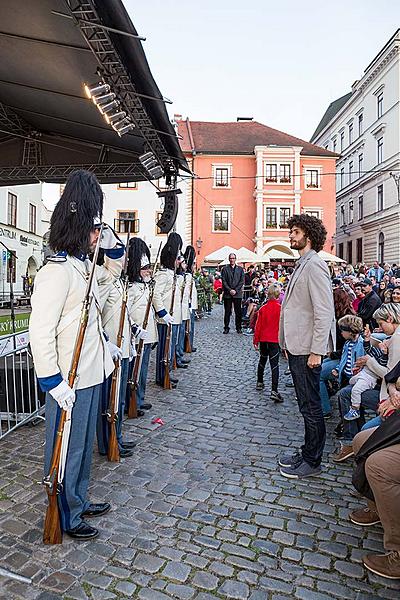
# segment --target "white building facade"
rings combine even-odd
[[[340,154],[336,169],[336,254],[351,264],[363,262],[370,264],[375,260],[398,264],[400,260],[400,194],[396,185],[395,177],[400,174],[400,30],[398,30],[366,68],[361,79],[353,84],[351,92],[331,104],[310,141]]]
[[[38,269],[42,264],[43,250],[43,235],[48,224],[48,218],[47,211],[42,202],[42,184],[14,186],[0,186],[0,297],[6,299],[10,292],[10,279],[12,279],[15,295],[22,295],[26,289],[26,281],[28,277],[33,280]],[[7,253],[6,247],[15,253],[16,259],[12,253]]]
[[[122,240],[126,240],[124,219],[137,219],[137,231],[134,235],[143,239],[150,248],[152,260],[156,257],[160,243],[164,244],[167,238],[167,234],[161,234],[156,224],[162,214],[164,206],[164,200],[157,195],[158,190],[151,182],[133,182],[118,184],[101,185],[105,195],[104,199],[103,220],[118,230],[117,219],[121,225],[119,234]],[[175,225],[176,232],[180,234],[183,240],[183,247],[191,243],[191,222],[190,218],[191,210],[191,201],[186,182],[182,181],[176,186],[183,191],[178,196],[178,213]],[[160,190],[164,189],[162,180],[153,182]]]

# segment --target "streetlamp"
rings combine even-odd
[[[390,175],[393,179],[395,183],[397,190],[397,196],[398,202],[400,205],[400,173],[396,173],[390,172]]]

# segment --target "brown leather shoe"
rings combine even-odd
[[[367,508],[358,509],[351,512],[349,516],[351,522],[361,526],[371,526],[380,523],[380,519],[377,512],[366,507]]]
[[[333,456],[333,461],[337,463],[345,461],[354,455],[354,451],[353,450],[352,445],[343,445],[339,451],[335,454]]]
[[[372,572],[382,577],[390,579],[400,579],[400,551],[393,550],[383,555],[376,555],[370,554],[363,557],[363,563],[366,568]]]

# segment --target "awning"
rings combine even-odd
[[[77,168],[86,168],[94,171],[102,183],[145,180],[149,177],[137,157],[145,152],[153,152],[165,173],[174,173],[180,168],[189,169],[181,151],[175,131],[169,119],[164,100],[151,74],[141,42],[124,6],[120,0],[6,0],[1,0],[0,12],[0,185],[43,182],[63,182],[69,173]],[[95,105],[84,95],[83,84],[95,85],[100,80],[106,80],[136,127],[121,137],[107,124]]]
[[[237,254],[237,250],[235,248],[228,246],[224,246],[217,250],[206,256],[204,260],[209,263],[216,263],[218,264],[222,261],[227,260],[228,262],[228,257],[230,253],[232,253]]]

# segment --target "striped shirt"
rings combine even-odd
[[[347,377],[351,377],[353,374],[353,349],[356,343],[355,341],[349,341],[346,348],[347,352],[346,361],[343,371],[343,372]]]

